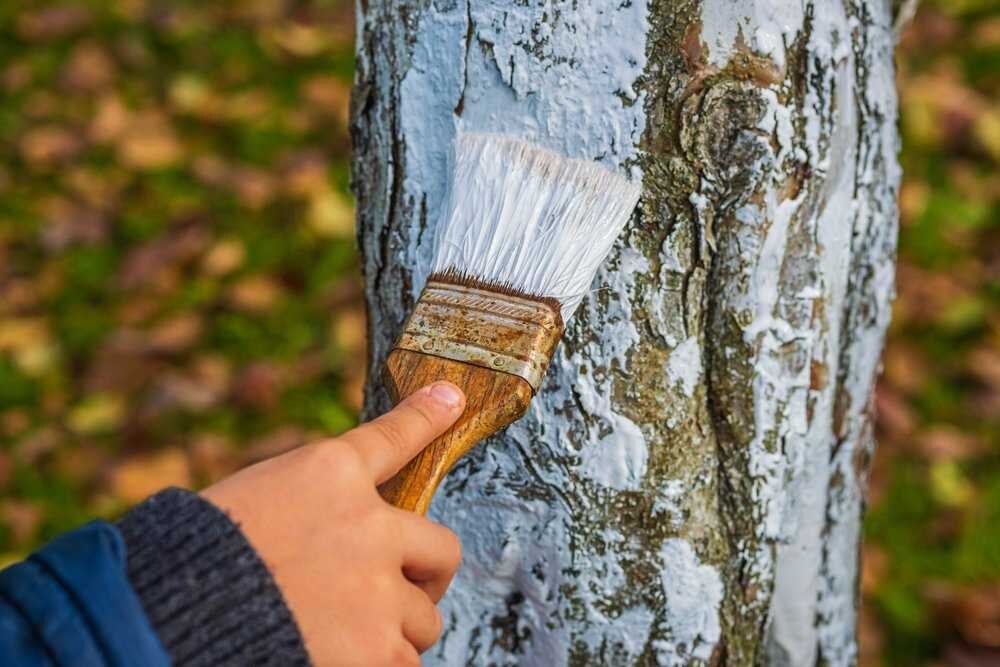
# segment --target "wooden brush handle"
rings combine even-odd
[[[461,388],[466,396],[466,407],[456,423],[407,464],[397,475],[380,486],[379,491],[385,500],[399,508],[425,515],[437,486],[455,463],[479,441],[512,423],[524,413],[532,397],[531,386],[520,377],[474,365],[408,350],[396,349],[390,353],[385,366],[384,376],[392,401],[396,403],[417,390],[436,381],[449,381]]]

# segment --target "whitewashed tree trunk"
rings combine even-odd
[[[353,104],[354,169],[371,343],[368,413],[387,408],[379,378],[382,362],[428,271],[434,230],[448,173],[447,150],[457,128],[519,135],[572,156],[597,160],[643,180],[644,200],[574,320],[527,417],[475,452],[451,474],[434,502],[431,515],[460,533],[465,562],[443,605],[447,633],[425,658],[429,665],[848,665],[855,662],[860,520],[872,437],[871,397],[893,289],[898,171],[891,6],[889,0],[361,0],[358,9],[358,62]]]

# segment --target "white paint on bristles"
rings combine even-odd
[[[438,224],[433,271],[453,272],[477,281],[515,290],[531,296],[555,298],[560,302],[563,320],[567,322],[589,289],[598,268],[607,255],[635,207],[641,188],[595,162],[568,158],[505,135],[462,132],[456,137],[453,179],[446,198],[443,217]]]

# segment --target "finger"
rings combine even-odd
[[[437,603],[442,598],[461,563],[461,547],[458,537],[451,530],[424,517],[402,510],[396,510],[401,517],[401,534],[403,546],[403,560],[402,569],[405,577],[424,591],[433,602]]]
[[[389,479],[436,437],[444,432],[457,420],[465,405],[465,397],[459,388],[448,382],[437,382],[415,392],[405,399],[391,411],[343,435],[338,439],[352,446],[363,459],[378,485]]]
[[[404,610],[402,631],[404,636],[418,652],[423,652],[432,646],[438,639],[442,631],[442,618],[438,609],[424,591],[414,585],[406,584],[403,599]]]

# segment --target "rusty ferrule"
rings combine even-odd
[[[450,283],[429,281],[423,290],[396,343],[395,348],[433,355],[522,377],[537,393],[554,349],[564,329],[559,311],[541,301]]]

